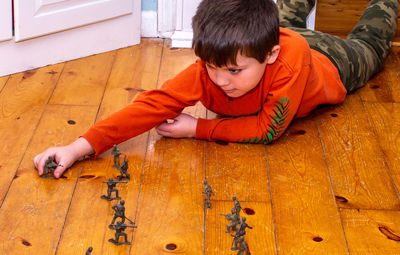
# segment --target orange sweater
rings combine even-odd
[[[174,78],[164,83],[160,89],[143,92],[129,105],[104,120],[100,121],[90,128],[83,136],[93,146],[96,156],[115,145],[149,130],[166,120],[178,116],[185,107],[193,105],[200,100],[204,106],[214,112],[229,117],[209,120],[199,118],[196,131],[196,138],[212,141],[217,140],[244,142],[268,143],[276,139],[285,131],[292,120],[296,117],[304,117],[319,104],[335,104],[343,102],[346,92],[336,68],[325,55],[310,49],[305,39],[295,32],[281,27],[280,32],[280,53],[275,63],[266,66],[266,70],[258,86],[239,98],[230,98],[216,85],[209,78],[204,64],[200,59],[180,73]]]

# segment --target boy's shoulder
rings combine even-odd
[[[311,54],[310,48],[305,38],[296,32],[286,28],[281,27],[280,30],[279,44],[280,46],[280,53],[278,59],[283,60],[290,63],[298,63],[307,64],[304,61],[308,62],[310,58]]]

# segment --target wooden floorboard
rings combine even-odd
[[[126,202],[126,214],[139,228],[126,230],[132,245],[115,246],[107,240],[115,236],[108,226],[113,216],[112,206],[118,202],[101,199],[107,188],[103,181],[118,174],[109,150],[98,158],[79,161],[58,180],[39,178],[32,162],[34,156],[49,146],[59,146],[73,141],[95,122],[103,119],[132,101],[140,92],[158,87],[196,59],[191,49],[170,49],[169,41],[161,39],[143,39],[141,44],[102,54],[21,73],[0,77],[0,137],[2,141],[0,157],[0,196],[2,200],[0,211],[0,254],[83,254],[91,245],[95,254],[237,254],[230,250],[233,238],[225,232],[227,221],[221,214],[229,213],[233,205],[232,196],[237,196],[243,209],[241,215],[253,229],[247,229],[246,241],[252,254],[399,254],[400,236],[399,222],[400,202],[398,193],[400,182],[399,162],[400,98],[400,47],[393,47],[382,70],[363,88],[347,97],[343,104],[322,107],[306,118],[297,120],[279,140],[269,145],[260,145],[206,142],[193,139],[173,139],[161,137],[153,130],[123,143],[119,147],[129,160],[129,171],[132,177],[128,184],[117,184],[120,194]],[[198,104],[183,111],[202,118],[213,118],[217,116]],[[204,209],[203,179],[207,179],[214,193],[211,199],[212,209]]]
[[[356,93],[348,96],[343,104],[326,108],[319,111],[316,119],[323,144],[329,170],[332,177],[332,181],[336,196],[338,197],[339,206],[344,208],[383,209],[400,209],[400,202],[395,188],[392,179],[389,174],[386,161],[382,151],[379,145],[378,139],[368,119],[368,116],[358,94]]]
[[[355,255],[374,254],[399,254],[400,243],[399,245],[400,237],[400,211],[372,210],[366,210],[342,209],[341,214],[345,231],[347,236],[350,253]]]
[[[347,35],[353,28],[356,25],[368,4],[369,1],[361,0],[341,1],[343,0],[317,0],[315,28],[319,31],[342,37],[346,37]],[[397,20],[397,30],[395,35],[392,41],[400,42],[400,9],[399,14]]]
[[[59,180],[39,178],[33,167],[32,159],[37,152],[41,151],[49,145],[59,145],[71,142],[89,127],[93,121],[97,110],[96,107],[78,106],[48,106],[45,111],[32,140],[25,153],[0,212],[0,238],[2,240],[1,254],[54,254],[60,237],[75,187],[76,181],[82,165],[81,163],[76,164]],[[77,124],[71,125],[67,120],[74,120]]]
[[[266,147],[271,189],[271,196],[273,207],[278,248],[282,254],[347,254],[345,239],[335,201],[330,178],[316,126],[312,118],[307,118],[300,121],[296,121],[284,135],[276,142]]]
[[[10,76],[8,75],[9,76],[4,76],[0,77],[0,91],[2,90],[8,80]]]
[[[1,172],[0,179],[0,201],[3,201],[6,194],[31,138],[38,124],[44,109],[55,87],[64,63],[12,75],[7,79],[7,83],[1,91],[0,98],[0,136],[1,140],[0,151]],[[52,141],[48,141],[48,146],[52,146]]]
[[[93,105],[97,106],[100,104],[104,91],[105,86],[106,86],[115,56],[116,52],[109,52],[71,61],[66,63],[62,74],[52,97],[49,103],[52,104],[86,105]],[[80,93],[76,93],[76,91],[80,91]]]

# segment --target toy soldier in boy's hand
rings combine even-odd
[[[121,166],[118,167],[118,171],[119,170],[121,175],[117,176],[117,179],[120,180],[130,180],[130,176],[127,171],[128,169],[128,161],[125,157],[124,161]]]
[[[128,183],[125,181],[120,181],[114,180],[111,178],[110,177],[108,181],[104,181],[103,183],[107,183],[107,197],[106,195],[102,195],[101,198],[106,199],[110,201],[113,200],[120,199],[122,198],[118,196],[118,190],[113,188],[115,187],[117,183]],[[115,197],[111,197],[112,192],[115,192]]]
[[[40,176],[43,178],[49,178],[54,177],[54,170],[60,165],[50,156],[49,156],[45,163],[44,168],[43,174]]]
[[[137,226],[133,225],[127,225],[120,221],[118,221],[117,224],[112,224],[111,223],[110,228],[116,230],[115,235],[115,239],[110,239],[108,240],[116,245],[125,244],[131,244],[127,239],[127,234],[123,232],[128,227],[137,228]],[[119,237],[122,236],[123,236],[125,240],[124,242],[119,242]]]
[[[231,214],[219,214],[226,217],[226,219],[231,221],[232,222],[228,224],[227,227],[226,233],[229,233],[231,227],[232,231],[236,230],[236,226],[240,224],[241,222],[239,215],[235,213],[235,208],[232,208],[231,210]]]
[[[120,157],[121,153],[119,149],[118,149],[116,144],[114,144],[112,149],[111,153],[114,157],[114,163],[113,167],[115,168],[119,168],[120,166],[119,155]]]
[[[203,182],[205,186],[205,191],[203,192],[202,193],[206,195],[205,202],[205,207],[209,209],[211,208],[210,197],[212,194],[213,196],[213,192],[210,185],[209,185],[205,179],[204,178]]]

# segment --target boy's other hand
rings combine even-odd
[[[43,174],[44,168],[45,163],[49,156],[55,160],[58,165],[54,172],[54,177],[59,178],[63,173],[67,169],[76,161],[83,156],[92,154],[94,151],[90,144],[84,138],[80,138],[75,141],[67,146],[59,147],[54,147],[50,148],[39,154],[35,156],[34,160],[34,164],[38,171],[38,174],[41,175]]]
[[[177,138],[190,137],[195,137],[196,133],[197,122],[197,118],[195,118],[192,116],[188,114],[183,113],[178,116],[174,118],[172,123],[164,122],[158,126],[156,128],[157,133],[160,135],[164,136]]]

